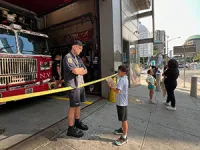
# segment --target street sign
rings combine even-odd
[[[188,56],[193,56],[193,53],[194,55],[197,51],[196,50],[196,45],[186,45],[184,46],[177,46],[173,47],[174,55],[184,55],[184,49],[185,51],[185,55]]]

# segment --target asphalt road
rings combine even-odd
[[[199,75],[200,77],[200,70],[187,70],[187,68],[185,73],[186,77],[186,82],[191,82],[191,77],[194,75]],[[184,80],[184,69],[180,68],[182,69],[179,68],[180,73],[180,77],[179,78],[183,80]],[[142,71],[142,72],[140,73],[145,74],[147,73],[147,69],[143,70]],[[200,84],[200,79],[198,79],[198,80]]]
[[[186,76],[186,82],[191,82],[191,77],[194,75],[199,75],[200,77],[200,70],[186,70],[185,74]],[[182,79],[183,81],[184,77],[184,70],[182,69],[180,69],[180,79]],[[200,80],[199,81],[200,83]]]

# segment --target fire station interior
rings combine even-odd
[[[80,56],[88,69],[88,73],[85,77],[85,82],[89,82],[100,78],[100,74],[99,55],[100,55],[98,43],[98,31],[97,6],[96,0],[54,0],[50,1],[46,0],[41,1],[41,0],[28,1],[24,0],[6,0],[1,2],[0,11],[0,20],[1,24],[9,25],[9,24],[13,23],[21,25],[23,29],[30,30],[42,33],[47,34],[49,37],[48,41],[49,53],[52,57],[52,60],[54,60],[56,54],[62,55],[62,59],[71,49],[72,43],[75,40],[79,40],[83,42],[83,51]],[[100,85],[102,84],[97,84],[86,87],[86,92],[90,94],[100,95],[101,90]],[[62,67],[62,60],[61,62],[61,69]],[[5,19],[9,17],[9,19]]]

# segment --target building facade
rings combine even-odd
[[[139,49],[140,57],[151,57],[153,54],[153,43],[146,43],[144,44],[139,44]],[[146,39],[151,37],[151,35],[149,31],[145,26],[140,23],[142,22],[139,22],[139,39]]]
[[[155,33],[155,40],[162,41],[160,42],[165,43],[166,37],[165,39],[166,35],[164,30],[156,30]]]
[[[154,46],[156,50],[157,48],[158,52],[158,53],[163,54],[164,54],[164,52],[165,44],[163,43],[155,42]]]
[[[126,64],[129,68],[129,79],[131,87],[140,84],[140,57],[138,41],[139,39],[139,24],[138,15],[140,10],[145,9],[150,9],[150,2],[145,0],[112,0],[108,1],[100,1],[100,30],[101,36],[100,34],[101,48],[101,66],[103,67],[101,71],[101,76],[104,77],[112,74],[113,69],[116,72],[119,65],[122,64]],[[106,93],[108,91],[106,87],[107,87],[106,83],[103,83],[102,88],[103,93]],[[106,64],[105,66],[105,62],[107,62]]]
[[[190,36],[185,42],[185,45],[196,45],[196,51],[199,52],[200,52],[200,35],[192,35],[194,36]]]
[[[164,54],[164,51],[166,43],[166,35],[164,30],[156,30],[155,33],[155,42],[154,46],[158,51],[159,52],[157,53]]]

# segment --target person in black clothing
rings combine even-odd
[[[85,75],[84,76],[84,80],[86,83],[91,81],[92,80],[91,77],[92,72],[91,69],[91,63],[86,56],[83,55],[81,58],[84,65],[86,66],[87,70],[88,73]],[[85,87],[86,91],[89,91],[89,87],[87,86]]]
[[[158,68],[154,66],[152,66],[152,70],[153,72],[152,76],[156,79],[156,75]]]
[[[164,72],[167,68],[168,66],[169,65],[165,65],[163,69]]]
[[[55,57],[55,59],[52,65],[52,75],[55,81],[56,80],[62,80],[61,71],[60,63],[61,57],[58,53]]]
[[[176,106],[175,108],[176,103],[174,92],[175,88],[176,90],[177,84],[177,79],[179,75],[178,64],[178,62],[174,59],[172,59],[168,61],[168,69],[163,73],[165,86],[167,93],[167,98],[166,102],[163,103],[168,106],[165,108],[169,110],[174,110],[175,112],[176,108]],[[171,102],[171,107],[169,103]]]
[[[80,57],[82,58],[83,63],[86,67],[88,72],[89,73],[84,76],[84,80],[85,82],[89,82],[90,80],[89,75],[90,77],[91,69],[91,64],[87,57],[85,56]]]

